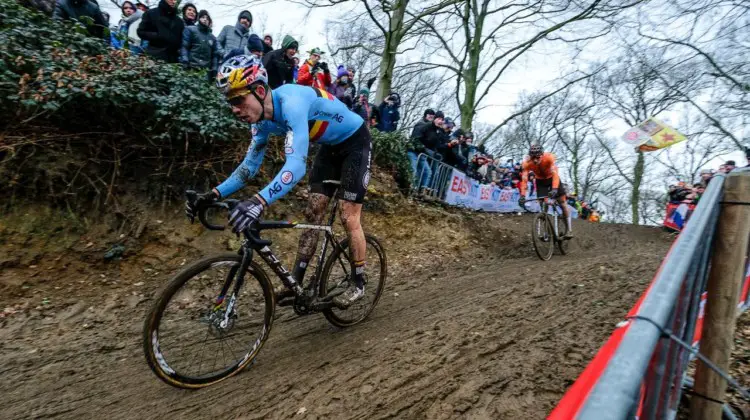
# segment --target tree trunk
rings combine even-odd
[[[640,187],[643,179],[645,162],[644,161],[644,155],[642,151],[638,151],[637,154],[638,154],[636,164],[634,168],[631,198],[631,209],[632,223],[635,225],[639,225],[639,215],[640,193]]]
[[[397,51],[404,34],[403,30],[405,13],[409,0],[400,0],[394,6],[389,31],[386,37],[386,41],[381,58],[378,77],[378,85],[375,97],[375,105],[380,104],[387,95],[391,92],[394,68],[396,63]]]
[[[464,80],[463,87],[465,88],[463,101],[459,106],[461,113],[461,128],[465,131],[472,131],[473,119],[476,112],[475,108],[478,85],[477,79],[478,75],[483,25],[485,16],[479,13],[476,18],[476,25],[474,29],[472,39],[467,41],[468,55],[468,65],[464,70],[462,76]],[[469,7],[467,2],[466,12],[468,16]],[[465,26],[469,22],[464,22]],[[481,145],[480,141],[477,145]]]

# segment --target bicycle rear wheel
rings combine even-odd
[[[539,213],[534,217],[531,232],[534,248],[536,253],[541,260],[546,261],[552,257],[554,248],[554,236],[553,227],[547,214]]]
[[[268,336],[271,328],[275,304],[272,286],[263,270],[254,262],[246,272],[241,287],[237,287],[237,273],[241,266],[242,255],[224,254],[197,261],[176,275],[158,298],[144,323],[143,336],[144,353],[149,366],[159,379],[175,387],[193,389],[208,386],[235,375],[254,360]]]
[[[354,325],[363,321],[371,314],[378,302],[385,286],[387,275],[387,261],[385,252],[382,246],[374,236],[366,235],[366,258],[367,262],[365,296],[345,309],[334,308],[322,312],[327,320],[332,324],[338,327],[346,327]],[[349,244],[348,239],[342,242],[340,249],[335,249],[325,264],[321,277],[319,294],[325,296],[342,292],[348,288],[353,274],[353,262],[349,260],[347,251]]]

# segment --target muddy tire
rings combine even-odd
[[[539,213],[534,217],[531,232],[532,240],[534,247],[536,253],[541,260],[546,261],[552,257],[554,248],[554,233],[552,224],[548,215],[543,213]]]
[[[366,274],[367,278],[364,297],[345,309],[334,308],[322,312],[327,320],[333,325],[341,328],[352,326],[365,320],[372,312],[380,299],[386,283],[387,275],[387,261],[385,252],[382,246],[374,236],[365,235],[367,248],[366,252],[367,262]],[[353,263],[349,258],[348,248],[349,244],[348,239],[341,243],[341,249],[335,249],[326,262],[322,274],[319,289],[320,297],[335,293],[337,288],[345,289],[348,285],[354,271]]]
[[[273,289],[265,272],[254,261],[245,274],[243,284],[234,301],[234,310],[227,316],[226,308],[233,300],[237,272],[240,266],[242,257],[236,254],[224,254],[202,259],[185,268],[172,279],[160,295],[145,320],[143,331],[143,347],[147,363],[158,378],[170,385],[181,388],[196,389],[211,385],[235,375],[252,363],[262,347],[270,332],[275,308]],[[221,361],[216,371],[200,372],[205,358],[213,354]],[[191,340],[201,342],[201,349],[192,354],[184,349]],[[229,291],[225,297],[219,298],[223,287]],[[188,362],[180,363],[180,356],[185,356]],[[250,330],[251,337],[245,335]],[[221,340],[219,347],[214,345]]]

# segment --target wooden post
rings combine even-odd
[[[725,192],[716,234],[710,272],[707,287],[707,299],[700,350],[705,356],[720,368],[728,372],[731,353],[733,345],[738,301],[745,268],[745,260],[748,250],[748,239],[750,235],[750,204],[732,204],[727,202],[750,203],[750,171],[730,173],[725,182]],[[697,361],[694,392],[721,401],[725,401],[727,382],[700,361]],[[692,396],[690,407],[691,419],[700,420],[720,420],[722,416],[722,405],[697,396]]]

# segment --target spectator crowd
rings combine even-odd
[[[213,21],[208,10],[200,10],[191,2],[178,5],[177,0],[161,0],[153,9],[141,2],[123,1],[121,8],[121,16],[117,24],[110,28],[110,16],[101,10],[96,0],[57,0],[53,18],[61,20],[76,20],[86,25],[90,35],[104,40],[115,49],[127,49],[135,55],[144,54],[158,60],[181,65],[186,70],[205,71],[209,80],[213,80],[222,62],[233,55],[252,54],[262,59],[268,73],[270,87],[274,89],[284,84],[296,83],[324,90],[339,99],[367,121],[368,125],[384,132],[396,131],[400,117],[400,95],[392,91],[378,107],[369,102],[370,88],[374,82],[374,78],[367,81],[367,86],[358,88],[355,84],[355,67],[343,64],[333,68],[325,61],[325,52],[316,47],[308,50],[304,61],[300,58],[298,41],[290,35],[285,35],[277,47],[270,33],[260,37],[253,28],[253,17],[250,11],[244,9],[238,14],[236,24],[224,26],[216,37],[213,33]]]
[[[511,159],[503,160],[487,153],[482,146],[477,147],[473,144],[474,138],[473,132],[457,128],[453,119],[445,116],[444,112],[426,109],[420,121],[413,128],[407,144],[407,155],[414,176],[413,185],[419,195],[436,195],[438,189],[446,183],[444,178],[438,179],[438,171],[447,165],[463,172],[480,183],[493,185],[506,190],[519,189],[519,185],[522,181],[522,163]],[[601,213],[590,204],[577,198],[575,193],[568,195],[568,203],[577,209],[580,218],[596,222],[600,221]],[[528,191],[533,195],[536,191],[536,177],[531,171],[528,175]]]
[[[669,204],[697,204],[714,175],[718,173],[727,174],[737,168],[736,161],[730,160],[719,166],[717,171],[710,169],[705,169],[701,170],[698,181],[694,183],[679,182],[669,186],[668,192]],[[748,159],[750,162],[750,149],[747,149]]]

